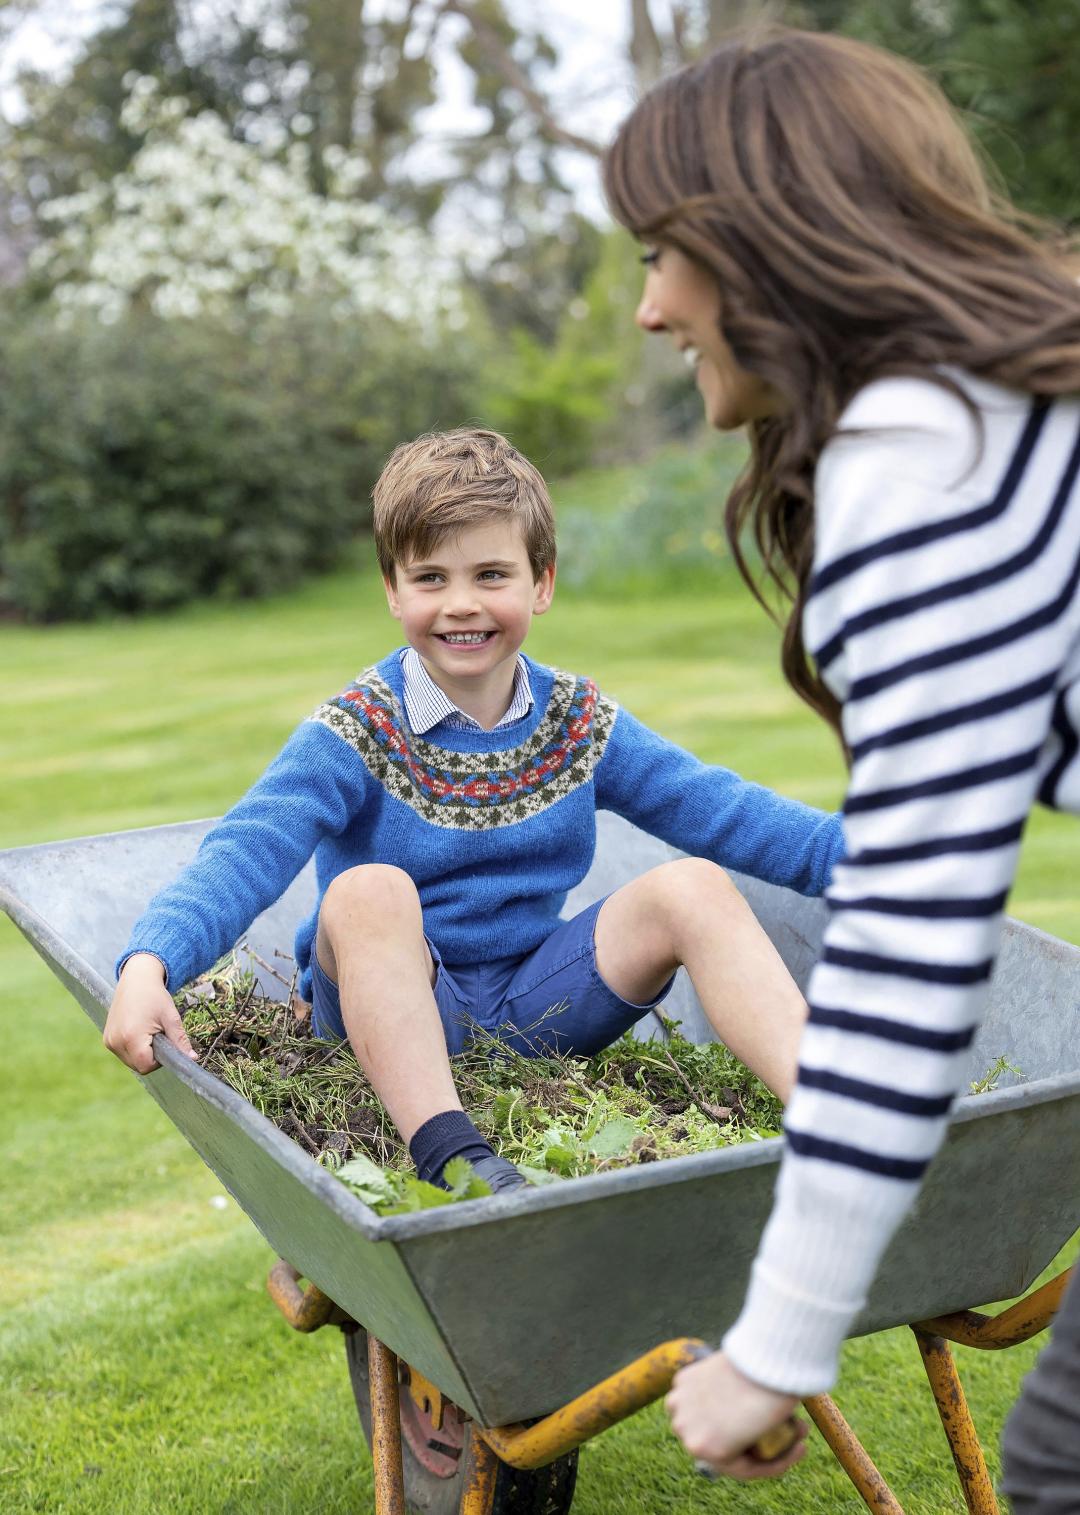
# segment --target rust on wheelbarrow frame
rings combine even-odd
[[[666,1394],[676,1373],[701,1356],[704,1344],[695,1338],[680,1338],[662,1344],[531,1426],[482,1427],[473,1422],[459,1515],[491,1515],[500,1460],[518,1469],[539,1469]],[[999,1515],[999,1508],[948,1342],[997,1351],[1024,1342],[1045,1328],[1058,1312],[1072,1269],[1067,1270],[995,1317],[967,1310],[912,1325],[953,1458],[969,1515]],[[399,1385],[402,1363],[380,1342],[369,1335],[369,1364],[376,1515],[404,1515],[406,1508],[401,1454]],[[903,1515],[903,1508],[830,1397],[818,1394],[803,1401],[808,1413],[868,1509],[880,1515]],[[327,1323],[344,1323],[343,1312],[314,1284],[301,1291],[296,1270],[279,1261],[268,1277],[268,1291],[292,1328],[308,1333]]]

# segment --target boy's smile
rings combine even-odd
[[[517,654],[526,637],[533,615],[545,612],[551,603],[555,574],[553,565],[535,579],[519,525],[495,520],[481,523],[439,540],[425,557],[398,564],[393,581],[384,580],[390,612],[402,623],[404,635],[421,657],[430,676],[459,708],[488,730],[495,726],[508,709],[512,696]]]

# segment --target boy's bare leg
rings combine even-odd
[[[433,993],[435,968],[424,938],[421,909],[414,884],[402,870],[386,865],[369,865],[348,870],[331,883],[322,902],[315,948],[321,968],[338,984],[343,1020],[353,1051],[406,1143],[423,1123],[438,1113],[462,1108],[452,1079],[443,1029]]]
[[[805,1001],[763,929],[723,870],[706,860],[688,858],[659,866],[609,896],[598,914],[594,935],[597,969],[610,988],[633,1004],[652,1001],[678,966],[686,967],[706,1015],[718,1037],[786,1103],[794,1086],[800,1037],[807,1013]]]

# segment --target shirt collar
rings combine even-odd
[[[478,722],[458,707],[432,679],[415,649],[410,646],[402,649],[403,701],[410,729],[417,735],[424,735],[445,719],[457,726],[482,730]],[[494,729],[510,724],[528,714],[534,704],[527,664],[520,653],[516,660],[512,698],[509,707]]]

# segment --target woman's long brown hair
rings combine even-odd
[[[775,28],[736,34],[709,57],[658,84],[625,120],[605,160],[605,188],[615,217],[641,239],[676,246],[713,272],[721,292],[721,329],[740,366],[765,380],[781,399],[775,416],[750,424],[751,456],[727,503],[726,526],[736,563],[761,602],[769,579],[791,601],[783,639],[782,668],[793,688],[838,729],[840,712],[807,656],[800,623],[813,561],[813,471],[845,405],[864,384],[887,374],[919,375],[949,385],[938,366],[950,365],[1036,395],[1080,394],[1080,293],[1070,252],[994,196],[967,134],[938,88],[912,64],[874,47],[837,36]],[[748,558],[748,540],[756,544],[762,567],[757,575]]]

